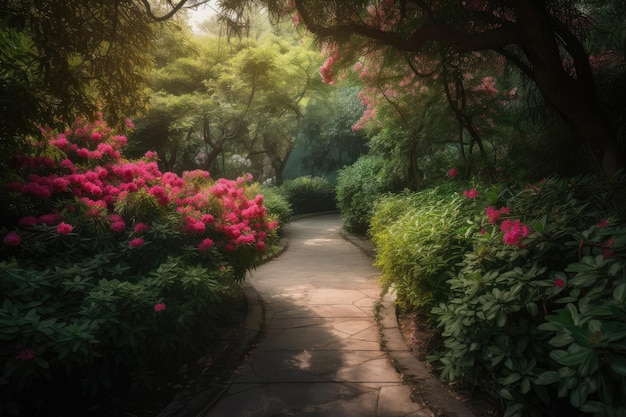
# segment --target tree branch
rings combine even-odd
[[[188,0],[180,0],[178,4],[176,4],[170,12],[163,16],[159,17],[154,15],[151,9],[151,6],[148,0],[141,0],[146,10],[148,15],[152,20],[157,21],[164,21],[170,18],[182,8],[186,4]]]

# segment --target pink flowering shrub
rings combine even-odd
[[[215,332],[223,319],[220,310],[230,299],[233,289],[277,242],[277,223],[267,211],[257,185],[247,176],[236,180],[214,179],[204,170],[179,174],[159,171],[156,153],[149,152],[140,160],[128,160],[123,157],[126,138],[110,129],[101,120],[91,123],[79,120],[64,132],[41,129],[46,141],[33,142],[34,156],[18,156],[11,161],[11,177],[0,185],[8,201],[0,229],[0,289],[4,302],[0,309],[0,381],[8,381],[5,392],[0,398],[0,410],[7,404],[24,403],[46,380],[59,378],[95,391],[110,383],[103,375],[119,378],[161,367],[185,352],[203,349],[201,334]]]
[[[603,184],[590,178],[576,178],[568,180],[549,179],[517,190],[502,187],[476,188],[477,196],[462,195],[452,181],[447,180],[437,187],[416,193],[387,196],[377,202],[369,233],[377,247],[377,265],[383,272],[383,283],[393,287],[401,306],[421,311],[439,331],[441,343],[430,356],[442,379],[451,383],[485,389],[496,398],[503,400],[505,414],[530,416],[554,415],[565,410],[572,415],[581,415],[581,409],[600,414],[625,409],[626,387],[626,282],[626,228],[621,220],[626,211],[619,198],[626,195],[626,181],[620,178]]]

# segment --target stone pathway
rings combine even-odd
[[[411,401],[411,390],[402,380],[380,348],[378,329],[374,317],[374,307],[380,299],[381,290],[378,281],[380,271],[371,266],[371,260],[340,236],[341,221],[337,215],[323,215],[300,220],[288,226],[289,247],[280,257],[256,269],[248,279],[260,294],[265,308],[265,332],[263,338],[220,399],[205,415],[209,417],[271,417],[287,416],[334,417],[343,416],[376,417],[425,417],[433,415],[425,406]]]

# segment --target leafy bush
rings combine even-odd
[[[344,222],[344,228],[353,233],[363,235],[367,233],[375,201],[386,193],[400,190],[402,186],[401,180],[397,177],[389,174],[385,168],[385,160],[378,156],[364,156],[351,165],[339,171],[336,188],[338,205]]]
[[[283,193],[291,205],[294,214],[302,214],[337,210],[334,186],[326,178],[318,177],[305,176],[285,181],[281,187]]]
[[[582,415],[623,416],[626,409],[626,286],[626,230],[619,216],[615,196],[623,195],[624,184],[602,184],[590,178],[578,178],[571,180],[548,180],[536,186],[530,186],[503,200],[504,192],[495,188],[484,194],[490,204],[480,216],[468,220],[468,235],[473,248],[464,255],[450,283],[450,297],[431,310],[441,330],[443,345],[432,359],[438,362],[442,378],[454,384],[469,384],[488,389],[505,403],[505,416]]]
[[[73,128],[63,132],[44,131],[47,140],[33,145],[42,155],[17,157],[12,162],[11,180],[4,184],[6,217],[0,231],[3,241],[0,247],[0,290],[4,297],[0,310],[0,407],[13,415],[19,413],[20,403],[44,409],[45,405],[27,401],[48,380],[81,387],[87,395],[112,385],[114,379],[130,375],[135,384],[149,383],[151,372],[189,350],[202,349],[207,339],[197,335],[209,335],[216,330],[228,295],[262,256],[266,245],[275,243],[277,222],[269,218],[260,196],[250,178],[212,180],[206,171],[185,172],[182,176],[160,172],[152,152],[136,162],[120,157],[127,138],[116,134],[101,121],[91,124],[79,120]]]
[[[466,213],[465,198],[454,194],[446,187],[440,187],[417,193],[386,196],[377,201],[374,207],[370,233],[377,248],[376,266],[382,270],[384,285],[393,287],[397,294],[398,302],[406,307],[426,311],[446,298],[448,291],[447,281],[450,277],[456,263],[460,261],[465,250],[463,231]]]
[[[291,205],[279,187],[268,186],[264,186],[259,190],[264,197],[264,205],[269,213],[275,217],[279,223],[279,227],[288,224],[291,220],[293,213]]]

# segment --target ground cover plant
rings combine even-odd
[[[80,119],[65,131],[42,130],[43,140],[33,142],[35,155],[13,157],[3,188],[0,265],[2,301],[0,308],[0,409],[3,414],[27,414],[47,410],[45,389],[59,385],[68,388],[64,394],[94,396],[112,386],[148,386],[155,371],[191,351],[201,352],[211,340],[221,336],[215,333],[238,284],[275,241],[277,222],[269,216],[251,176],[234,180],[212,179],[208,172],[200,170],[178,174],[159,171],[155,152],[149,152],[139,160],[127,160],[121,155],[127,140],[99,119],[92,123]]]
[[[398,289],[399,300],[424,310],[440,333],[441,343],[430,356],[444,382],[457,386],[480,388],[499,400],[505,416],[585,415],[622,416],[625,410],[626,354],[626,229],[622,223],[624,179],[599,180],[592,177],[578,177],[570,179],[548,179],[520,189],[514,185],[469,188],[452,192],[449,185],[411,195],[389,197],[378,205],[372,223],[374,241],[379,245],[378,265],[383,269],[386,282]]]

